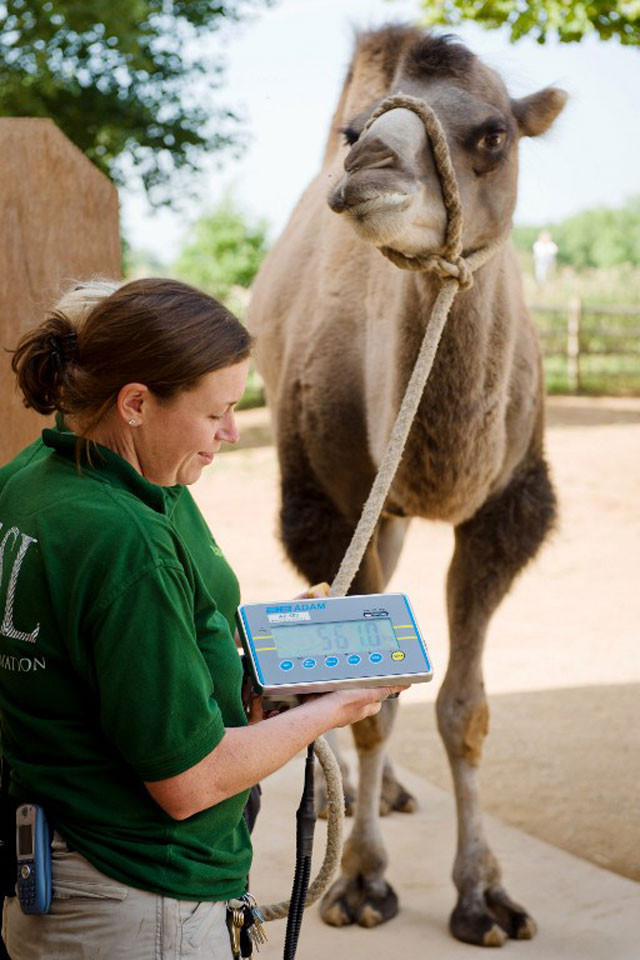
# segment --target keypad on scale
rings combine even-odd
[[[325,656],[323,663],[325,667],[334,668],[339,666],[342,657],[334,655]],[[312,670],[318,666],[318,662],[314,657],[309,657],[297,662],[306,670]],[[363,656],[359,654],[354,653],[343,655],[345,661],[349,664],[355,666],[361,663]],[[364,656],[372,664],[380,664],[384,659],[384,655],[376,651]],[[294,669],[296,665],[293,660],[286,659],[279,662],[279,666],[282,671],[288,672]],[[401,651],[396,651],[391,654],[391,660],[398,661],[404,659],[406,655]],[[322,667],[322,660],[320,664]]]

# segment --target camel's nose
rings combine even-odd
[[[402,166],[399,155],[379,137],[371,136],[355,144],[345,158],[344,165],[345,173],[328,196],[328,204],[334,212],[341,213],[382,192],[389,192],[389,178],[400,173]]]
[[[334,190],[329,195],[327,201],[331,210],[336,213],[341,213],[346,209],[347,205],[344,194],[345,178],[342,178]]]
[[[375,135],[366,135],[354,145],[347,155],[344,162],[344,169],[347,174],[354,174],[358,172],[374,169],[398,167],[400,159],[396,151],[380,137]]]

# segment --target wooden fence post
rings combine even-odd
[[[46,312],[72,280],[80,280],[99,275],[118,280],[121,272],[118,199],[115,186],[66,138],[50,119],[2,118],[0,122],[0,406],[2,410],[2,428],[0,432],[0,466],[36,437],[49,420],[24,408],[15,387],[15,378],[10,368],[10,354],[3,349],[14,347],[20,336],[43,319]]]
[[[569,301],[567,332],[567,376],[569,391],[576,394],[580,392],[580,327],[582,312],[582,303],[579,297],[574,297]]]

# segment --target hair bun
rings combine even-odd
[[[40,326],[28,332],[19,342],[12,359],[12,368],[17,375],[18,383],[23,395],[25,406],[30,407],[45,415],[62,408],[62,393],[68,382],[69,366],[77,361],[78,347],[77,335],[68,317],[62,311],[54,310]]]
[[[78,340],[76,332],[72,330],[66,333],[54,332],[48,333],[45,338],[45,342],[51,354],[52,362],[58,371],[61,371],[67,364],[75,361],[77,354],[77,348]]]

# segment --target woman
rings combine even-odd
[[[187,487],[177,486],[171,490],[172,497],[170,519],[180,535],[203,547],[196,558],[202,577],[209,585],[218,608],[228,621],[231,630],[235,632],[235,613],[240,600],[240,593],[237,579],[212,535]],[[102,278],[93,278],[89,281],[75,282],[54,305],[52,312],[63,315],[77,334],[88,316],[98,303],[116,291],[122,285]],[[29,463],[48,455],[50,450],[43,442],[42,437],[39,437],[8,464],[0,468],[0,488],[14,472]],[[55,429],[60,432],[69,432],[61,414],[57,414]]]
[[[63,413],[67,428],[42,432],[47,454],[17,459],[0,476],[0,608],[0,702],[4,751],[12,768],[11,794],[20,802],[40,802],[55,827],[52,910],[44,917],[23,916],[15,898],[6,903],[4,935],[11,958],[98,958],[230,957],[224,902],[245,892],[252,847],[242,814],[249,787],[279,768],[320,733],[374,714],[391,688],[327,694],[265,721],[255,700],[248,727],[241,697],[241,669],[229,623],[215,601],[204,558],[213,543],[203,524],[175,522],[185,486],[196,481],[224,443],[238,441],[234,409],[244,390],[251,340],[242,325],[213,299],[178,282],[156,279],[129,283],[96,304],[76,331],[62,311],[53,314],[20,342],[12,360],[26,404],[43,413]]]

